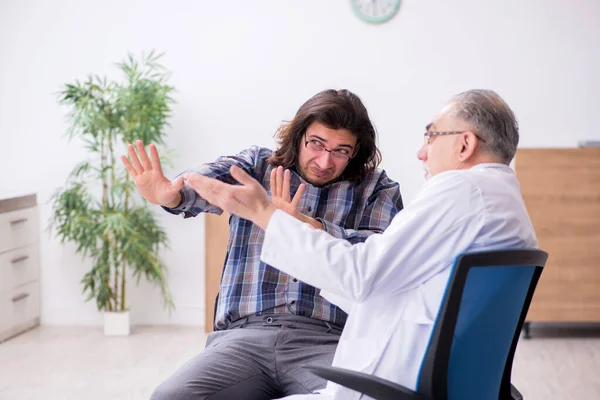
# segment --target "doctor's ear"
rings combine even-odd
[[[461,138],[461,142],[460,143],[461,147],[459,155],[459,160],[463,162],[467,160],[472,156],[475,151],[478,139],[474,133],[469,131],[464,133]]]

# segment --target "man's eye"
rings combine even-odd
[[[350,154],[348,150],[344,149],[339,149],[334,151],[336,152],[343,155],[348,155]]]
[[[311,144],[317,147],[323,147],[323,145],[320,141],[316,140],[312,139],[314,140],[311,140]]]

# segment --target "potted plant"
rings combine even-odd
[[[124,82],[120,83],[91,75],[84,81],[65,85],[59,96],[59,103],[69,107],[69,139],[77,138],[82,140],[90,154],[90,158],[77,165],[68,177],[65,187],[59,188],[52,197],[52,212],[49,229],[55,232],[61,243],[75,243],[77,253],[92,260],[92,268],[82,278],[83,290],[87,301],[95,299],[98,310],[104,312],[104,334],[109,335],[128,335],[130,331],[129,312],[127,301],[127,281],[128,271],[138,282],[143,277],[161,289],[165,306],[170,310],[175,307],[166,281],[166,268],[159,256],[160,250],[168,246],[167,236],[142,198],[138,194],[118,156],[123,153],[126,145],[140,138],[147,146],[150,142],[160,146],[164,143],[164,128],[171,113],[173,87],[167,84],[168,75],[158,61],[161,56],[153,52],[139,62],[130,54],[124,62],[117,64],[124,75]]]

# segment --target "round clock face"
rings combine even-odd
[[[400,5],[400,0],[350,0],[354,12],[363,20],[370,23],[382,23],[387,21],[395,15],[399,9]]]

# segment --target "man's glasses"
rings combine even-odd
[[[305,135],[305,147],[314,152],[321,152],[325,151],[329,152],[334,159],[348,163],[352,157],[348,149],[341,149],[331,150],[325,147],[321,141],[315,139],[307,140]]]
[[[436,136],[462,134],[470,131],[443,131],[441,132],[425,132],[424,135],[425,144],[430,144],[431,142],[431,138]],[[485,140],[478,135],[474,133],[474,134],[478,139],[484,143],[486,142]]]

